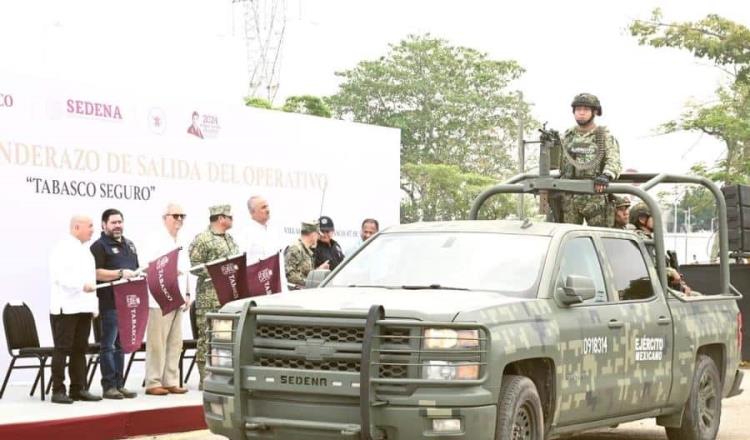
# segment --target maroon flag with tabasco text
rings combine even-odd
[[[182,306],[185,302],[180,292],[178,278],[179,274],[178,265],[178,257],[180,248],[177,248],[172,251],[158,258],[150,263],[147,269],[147,282],[151,294],[160,307],[164,316]]]
[[[248,266],[246,271],[250,296],[255,296],[266,295],[280,292],[282,284],[280,265],[280,257],[278,253],[270,257]]]
[[[218,301],[222,305],[235,300],[249,296],[247,280],[245,271],[246,263],[246,259],[245,254],[227,260],[205,266],[208,272],[217,294]]]
[[[115,303],[117,313],[119,337],[123,353],[131,353],[139,349],[143,341],[148,319],[148,289],[146,280],[143,277],[129,282],[113,286]]]

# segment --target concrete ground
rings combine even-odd
[[[718,440],[747,440],[750,436],[748,429],[749,424],[745,418],[750,414],[750,371],[746,370],[743,382],[743,387],[746,391],[739,396],[723,400],[722,416]],[[667,438],[663,428],[655,425],[653,418],[621,425],[617,428],[593,431],[575,436],[575,440],[663,440]],[[214,435],[207,430],[184,433],[144,437],[139,438],[166,440],[221,440],[226,437]]]

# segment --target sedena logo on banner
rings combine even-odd
[[[84,100],[80,100],[68,99],[66,102],[66,112],[71,115],[90,118],[119,121],[123,119],[121,111],[119,106],[114,104],[93,102]]]

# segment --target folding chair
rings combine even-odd
[[[195,308],[195,303],[193,303],[190,308],[190,320],[193,339],[189,339],[183,340],[183,346],[180,358],[179,365],[180,387],[189,380],[190,375],[195,364],[195,351],[197,348],[197,341],[198,333]],[[186,375],[183,380],[183,359],[191,359],[191,361]],[[193,353],[189,355],[186,354],[187,350],[193,350]]]
[[[45,389],[44,369],[51,366],[46,364],[47,359],[51,359],[54,349],[53,347],[41,347],[39,341],[38,334],[33,314],[28,306],[24,302],[20,305],[12,305],[8,302],[3,308],[3,322],[8,350],[11,360],[0,393],[0,399],[3,395],[11,373],[15,369],[37,369],[37,374],[29,396],[33,396],[37,386],[39,384],[41,400],[45,400]],[[35,358],[39,361],[39,365],[27,365],[15,366],[17,359],[26,359]]]
[[[123,383],[127,383],[127,381],[133,362],[145,362],[146,343],[142,341],[142,343],[138,349],[130,354],[127,366],[123,376]],[[137,359],[136,354],[141,352],[144,353],[144,357],[138,358]],[[145,379],[144,377],[143,386],[145,385]]]
[[[95,343],[90,343],[86,353],[91,356],[89,356],[86,369],[88,378],[87,381],[86,389],[89,390],[99,364],[99,356],[101,348],[101,344],[100,343],[102,335],[101,324],[101,316],[97,314],[97,317],[92,320],[92,324]]]

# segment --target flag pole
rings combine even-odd
[[[129,279],[122,279],[109,282],[102,283],[95,286],[95,290],[96,289],[113,286],[117,285],[124,284],[131,281],[136,281],[147,277],[146,273],[142,273],[148,268],[146,267],[142,267],[135,270],[136,276]],[[174,250],[183,250],[182,246],[177,246]]]
[[[195,270],[203,269],[207,266],[209,266],[227,261],[231,259],[239,257],[245,255],[245,252],[225,257],[224,257],[208,262],[199,264],[190,268],[189,271],[191,272]]]
[[[134,281],[138,281],[146,278],[146,274],[142,274],[128,279],[122,279],[114,281],[107,282],[95,285],[95,289],[98,289],[113,286],[124,284]],[[140,273],[140,268],[139,271]]]
[[[177,246],[176,248],[169,252],[163,255],[161,256],[163,256],[175,251],[175,250],[179,251],[183,249],[183,247],[181,246]],[[160,258],[162,257],[160,257],[156,259],[149,262],[149,264],[154,262]]]

